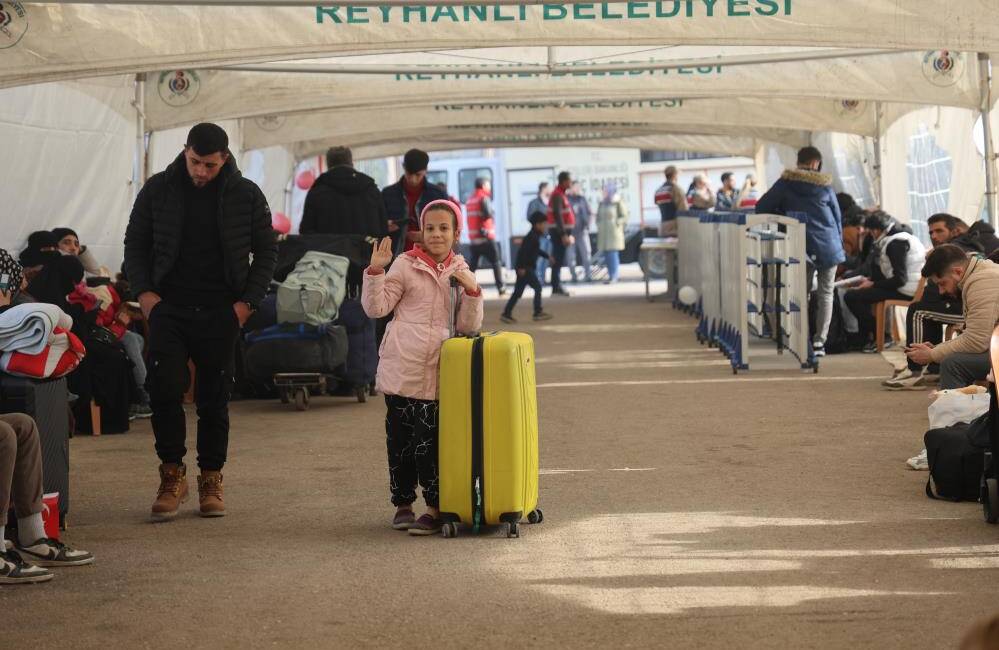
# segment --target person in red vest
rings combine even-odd
[[[552,287],[552,295],[569,296],[569,292],[562,288],[561,281],[561,271],[565,263],[567,247],[574,245],[574,238],[571,233],[576,222],[575,215],[566,194],[572,183],[570,172],[564,171],[559,173],[557,187],[552,193],[548,206],[547,217],[550,228],[550,237],[553,247],[553,256],[551,283]]]
[[[496,239],[495,215],[491,200],[491,181],[484,178],[477,178],[475,182],[475,190],[466,203],[466,209],[468,233],[471,245],[471,254],[468,260],[470,270],[475,274],[481,257],[485,257],[492,267],[496,286],[501,297],[507,292],[504,286]]]

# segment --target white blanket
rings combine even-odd
[[[45,303],[29,303],[13,307],[0,315],[0,351],[5,352],[19,351],[29,355],[40,354],[49,343],[54,328],[58,326],[70,330],[74,320],[57,306]]]

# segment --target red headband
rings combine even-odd
[[[461,231],[462,213],[460,206],[450,200],[444,199],[439,199],[430,202],[425,206],[420,215],[420,229],[423,230],[425,216],[428,212],[437,207],[445,206],[451,210],[455,216],[456,228],[455,232],[458,233]]]

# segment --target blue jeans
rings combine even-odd
[[[616,282],[619,278],[620,256],[620,251],[613,250],[611,251],[604,251],[604,256],[609,275],[609,279]]]

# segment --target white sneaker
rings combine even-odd
[[[890,386],[894,382],[910,378],[916,375],[907,366],[903,366],[902,368],[894,370],[892,377],[883,381],[881,386]]]
[[[909,373],[910,376],[903,378],[901,375],[899,378],[885,382],[884,385],[888,390],[906,390],[917,391],[929,389],[938,382],[938,375],[932,375],[925,373],[918,375]]]
[[[0,584],[36,583],[50,580],[55,576],[46,569],[28,563],[15,551],[11,550],[0,553]]]
[[[929,469],[927,452],[924,448],[920,454],[911,458],[906,461],[907,466],[912,470],[921,471],[928,471]]]

